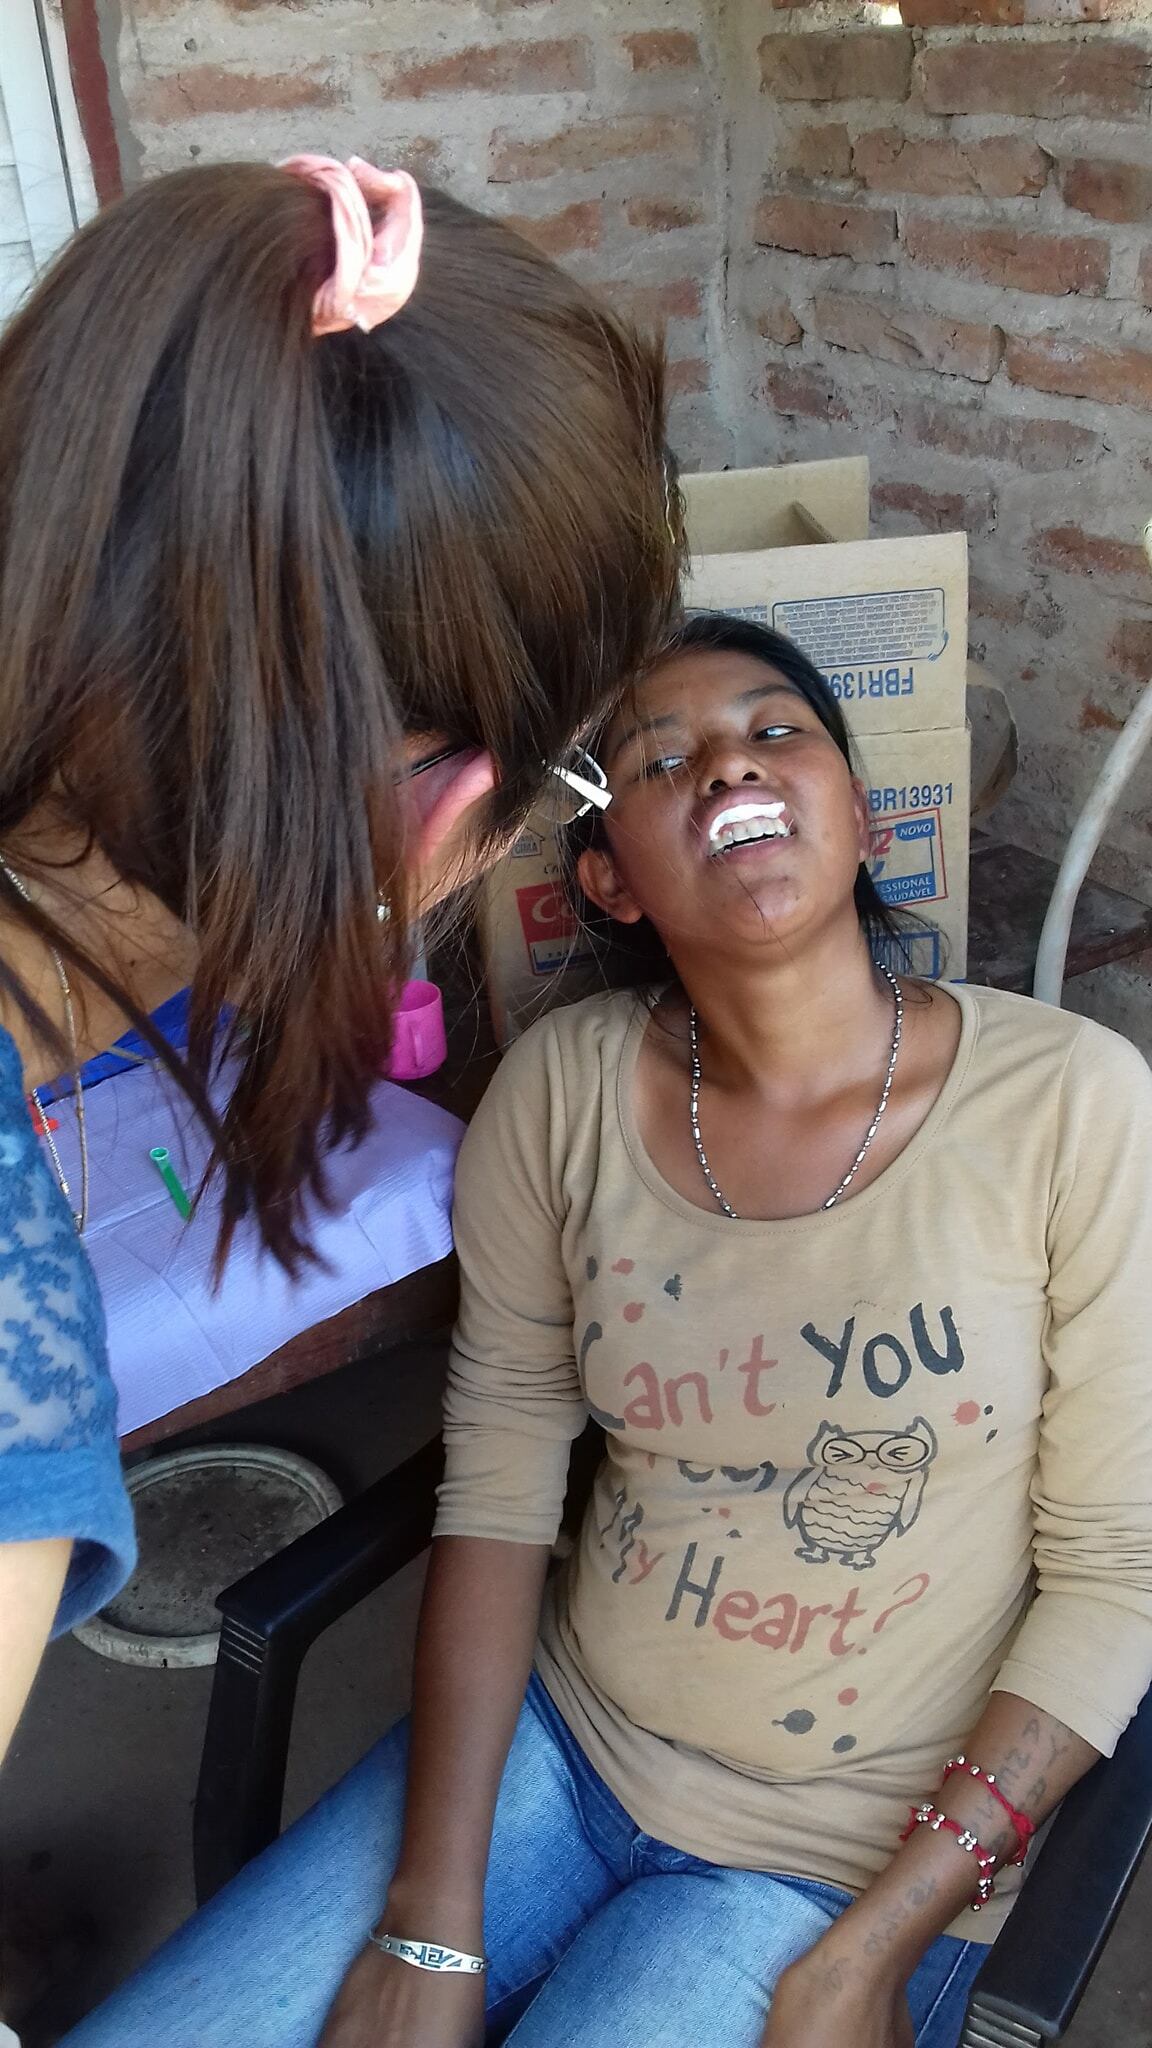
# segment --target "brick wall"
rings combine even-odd
[[[107,2],[105,27],[121,19],[111,65],[129,176],[169,169],[203,156],[277,157],[302,148],[400,163],[473,203],[508,217],[580,275],[609,287],[613,299],[650,323],[668,323],[676,439],[688,462],[699,465],[728,459],[720,391],[726,367],[720,338],[725,186],[715,13],[691,0],[346,0],[127,0],[122,8]]]
[[[1152,508],[1152,20],[1151,0],[904,0],[903,10],[796,3],[770,10],[748,0],[730,10],[729,100],[743,94],[733,131],[729,290],[744,363],[737,431],[741,460],[761,461],[866,448],[872,458],[874,526],[891,533],[966,527],[972,540],[972,648],[1009,687],[1021,729],[1024,768],[997,821],[1014,839],[1057,853],[1113,734],[1152,667],[1152,588],[1139,537]],[[1148,762],[1111,833],[1099,872],[1145,898],[1152,894],[1152,762]]]
[[[1152,494],[1152,0],[903,0],[903,10],[865,0],[98,0],[127,174],[224,154],[272,157],[308,147],[397,161],[506,216],[646,320],[666,321],[673,367],[673,439],[688,466],[777,461],[865,448],[873,461],[875,526],[884,533],[966,526],[972,540],[972,645],[1010,689],[1022,731],[1024,766],[999,822],[1022,841],[1057,852],[1110,739],[1152,664],[1152,590],[1138,540]],[[1100,872],[1143,896],[1152,894],[1152,762],[1113,827]]]

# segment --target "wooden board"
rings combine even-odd
[[[1042,925],[1057,875],[1056,863],[1025,850],[1005,844],[988,835],[975,835],[971,855],[968,981],[1030,994]],[[1142,951],[1152,943],[1152,907],[1089,880],[1081,891],[1073,921],[1066,972],[1067,980]]]
[[[455,1257],[450,1257],[376,1292],[300,1335],[242,1375],[122,1438],[123,1452],[140,1450],[403,1343],[449,1330],[455,1317],[458,1283]],[[432,973],[444,991],[449,1043],[448,1061],[441,1072],[411,1089],[468,1122],[498,1062],[474,944],[466,928],[459,929],[443,956],[433,960]]]
[[[447,1334],[455,1318],[459,1282],[454,1255],[378,1291],[301,1334],[243,1375],[145,1425],[121,1440],[121,1452],[138,1451],[354,1363],[418,1338]]]

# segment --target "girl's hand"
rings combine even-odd
[[[482,2048],[484,2033],[484,1977],[423,1972],[369,1945],[356,1958],[332,2007],[319,2041],[319,2048]]]
[[[896,1983],[865,1968],[821,1954],[823,1944],[818,1942],[812,1951],[783,1973],[777,1984],[760,2048],[914,2048],[914,2034],[903,1980]]]

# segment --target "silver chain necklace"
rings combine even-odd
[[[879,1102],[859,1149],[847,1173],[830,1196],[820,1206],[823,1211],[836,1206],[855,1178],[872,1144],[889,1101],[902,1037],[904,998],[897,978],[881,964],[879,970],[891,987],[894,1000],[894,1022],[889,1057]],[[691,1077],[690,1118],[696,1153],[705,1181],[724,1215],[731,1220],[741,1220],[715,1180],[702,1140],[699,1121],[699,1098],[701,1082],[698,1018],[693,1006],[690,1011]]]
[[[49,944],[49,949],[60,988],[71,1064],[81,1168],[80,1210],[73,1209],[71,1191],[51,1127],[51,1123],[38,1089],[32,1089],[29,1094],[39,1120],[39,1133],[44,1137],[59,1187],[70,1208],[77,1232],[82,1235],[87,1225],[89,1208],[89,1159],[84,1092],[80,1067],[72,992],[65,964],[58,950]],[[23,881],[0,856],[0,871],[26,903],[33,906],[33,898]]]

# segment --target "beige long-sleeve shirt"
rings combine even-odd
[[[832,1211],[781,1222],[733,1221],[690,1204],[662,1179],[643,1149],[631,1111],[633,1074],[648,1015],[633,996],[601,997],[544,1019],[509,1054],[463,1146],[456,1197],[463,1294],[447,1399],[448,1463],[439,1532],[547,1544],[558,1530],[570,1443],[591,1412],[607,1429],[607,1452],[576,1553],[548,1595],[538,1659],[544,1682],[595,1766],[644,1831],[717,1863],[795,1873],[860,1890],[891,1856],[911,1801],[931,1791],[995,1688],[1021,1695],[1108,1754],[1152,1678],[1152,1074],[1129,1043],[1089,1022],[1000,991],[958,988],[963,1033],[949,1078],[919,1134],[870,1186]],[[1005,1872],[993,1907],[954,1931],[991,1940],[1014,1888]]]

